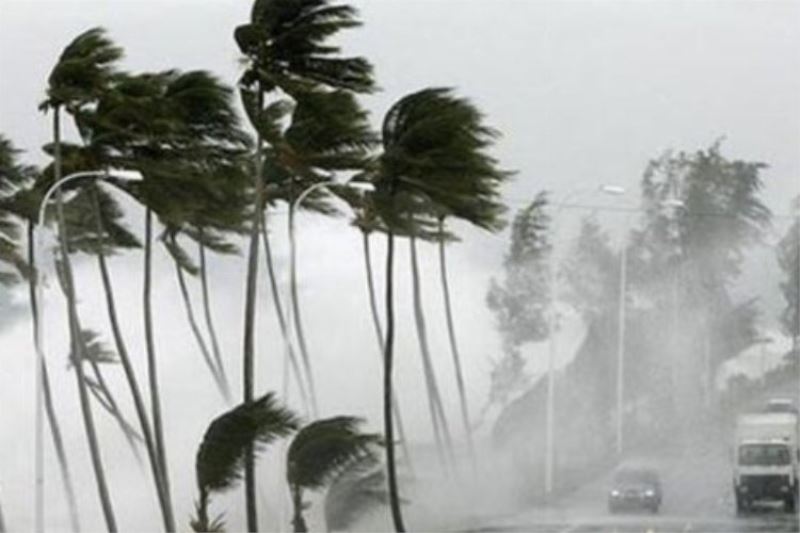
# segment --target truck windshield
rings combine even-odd
[[[780,444],[750,444],[740,447],[739,454],[739,464],[746,466],[776,466],[787,465],[791,462],[789,450],[787,446]]]

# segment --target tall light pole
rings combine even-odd
[[[289,238],[289,262],[290,278],[287,290],[287,314],[288,318],[287,325],[286,356],[288,360],[292,333],[292,327],[294,322],[298,317],[293,295],[293,289],[296,285],[296,252],[295,213],[305,199],[313,192],[330,187],[342,187],[365,192],[374,191],[373,183],[349,181],[342,183],[323,181],[311,185],[301,192],[295,200],[291,203],[288,216]],[[311,404],[310,409],[313,416],[317,417],[318,409],[311,367],[306,367],[309,395]],[[284,383],[284,391],[288,390],[286,383]],[[288,374],[284,372],[285,380]]]
[[[143,177],[138,171],[120,170],[99,170],[97,171],[85,171],[73,173],[62,178],[51,185],[44,195],[40,205],[37,218],[38,222],[34,246],[35,274],[34,309],[37,326],[35,332],[34,341],[36,354],[35,389],[35,467],[35,532],[40,533],[44,532],[44,378],[45,356],[43,345],[44,334],[43,307],[44,303],[43,292],[43,265],[39,258],[47,204],[58,189],[65,184],[81,178],[107,179],[112,177],[124,181],[140,181]]]
[[[557,302],[559,294],[559,278],[556,272],[556,265],[555,242],[553,244],[548,263],[548,272],[550,291],[550,310],[548,323],[549,339],[549,349],[547,381],[545,453],[545,470],[544,475],[545,495],[548,500],[553,492],[554,478],[554,423],[555,401],[555,363],[558,354],[557,333]],[[611,195],[619,195],[624,193],[624,188],[612,185],[602,185],[596,188],[584,188],[573,190],[564,195],[560,201],[554,204],[556,208],[552,219],[553,229],[552,233],[554,241],[557,237],[557,222],[562,210],[572,201],[581,196],[594,193],[601,193]]]
[[[627,278],[627,240],[623,238],[620,254],[620,274],[618,308],[618,321],[617,342],[616,411],[617,415],[616,426],[616,450],[618,457],[622,456],[623,448],[624,404],[624,375],[626,328]]]

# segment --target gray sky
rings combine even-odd
[[[765,200],[775,212],[787,212],[788,199],[800,192],[800,3],[771,1],[583,1],[371,0],[358,3],[365,25],[342,40],[348,50],[371,59],[382,91],[365,99],[376,125],[387,108],[405,93],[431,85],[452,86],[475,101],[504,136],[495,151],[505,167],[519,172],[505,193],[510,206],[521,206],[542,189],[551,189],[557,199],[571,191],[611,183],[631,189],[626,202],[635,202],[636,187],[647,160],[667,149],[699,150],[724,135],[724,155],[767,162]],[[50,69],[64,46],[78,33],[102,25],[126,51],[125,69],[208,68],[233,85],[240,71],[231,30],[248,17],[250,2],[242,0],[144,1],[0,0],[0,130],[27,151],[28,162],[44,163],[39,147],[49,140],[49,119],[37,111]],[[347,220],[300,219],[301,296],[325,414],[352,412],[378,422],[380,369],[369,320],[358,234],[346,230]],[[160,251],[156,258],[155,306],[167,421],[167,435],[180,519],[191,511],[194,449],[209,419],[224,408],[202,366],[185,322],[171,265]],[[22,320],[0,334],[0,486],[9,524],[30,528],[33,379],[29,324]],[[498,274],[507,235],[491,236],[458,226],[463,242],[450,248],[453,291],[474,411],[485,402],[490,362],[500,351],[484,298],[490,276]],[[48,348],[70,452],[75,460],[86,524],[100,525],[70,372],[66,371],[63,302],[53,289],[47,292]],[[420,441],[430,438],[409,299],[407,255],[398,258],[399,312],[398,380],[411,431]],[[119,505],[123,528],[158,526],[146,476],[140,473],[113,426],[98,413],[112,475],[112,490]],[[212,260],[213,298],[231,375],[239,375],[244,262],[240,257]],[[140,302],[140,253],[118,257],[112,264],[129,343],[144,381]],[[448,398],[455,399],[444,329],[435,250],[425,246],[423,257],[432,343]],[[259,388],[278,388],[281,348],[265,280],[261,280]],[[107,332],[98,276],[92,262],[83,260],[77,269],[82,313],[87,324]],[[55,468],[51,461],[47,486],[53,505],[52,524],[66,524]],[[284,216],[273,217],[279,269],[285,270]],[[142,215],[131,206],[131,225],[140,231]],[[601,222],[617,226],[621,221],[604,215]],[[383,248],[376,242],[375,261],[379,266]],[[586,203],[609,202],[587,195]],[[456,402],[446,405],[456,420]],[[135,502],[153,510],[142,514]]]

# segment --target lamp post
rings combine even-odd
[[[548,500],[553,491],[554,477],[554,422],[555,400],[555,361],[558,355],[557,332],[557,301],[559,293],[559,278],[556,273],[556,257],[555,250],[553,246],[548,263],[548,273],[550,289],[550,310],[548,323],[549,337],[549,350],[547,378],[546,424],[545,447],[545,470],[544,475],[545,495]],[[602,185],[596,188],[584,188],[570,191],[562,197],[561,201],[555,203],[556,210],[553,216],[553,237],[557,237],[557,225],[558,217],[571,200],[583,195],[597,193],[616,195],[624,194],[625,188],[613,185]]]
[[[296,285],[296,260],[295,213],[305,199],[313,192],[330,187],[343,187],[363,192],[374,191],[373,183],[348,181],[343,183],[329,182],[325,181],[313,184],[309,186],[299,194],[297,198],[291,203],[288,216],[289,238],[289,261],[290,277],[287,298],[287,314],[286,357],[288,362],[293,323],[298,317],[293,295],[293,289]],[[318,409],[312,373],[310,368],[306,368],[309,394],[312,415],[316,417],[318,413]],[[284,370],[284,379],[287,379],[287,372]],[[288,390],[286,383],[284,383],[284,391]]]
[[[34,243],[34,257],[37,267],[34,274],[36,287],[34,292],[36,320],[37,325],[34,340],[36,354],[35,409],[35,467],[35,532],[40,533],[44,531],[44,448],[43,444],[44,424],[44,375],[45,355],[43,347],[44,334],[43,307],[44,303],[43,292],[43,266],[39,258],[40,253],[42,232],[47,204],[59,188],[66,183],[82,178],[92,177],[98,179],[106,179],[113,177],[123,181],[140,181],[143,177],[138,171],[122,170],[104,170],[100,171],[84,171],[73,173],[62,178],[51,185],[44,195],[40,205],[37,218],[38,222],[36,235]]]

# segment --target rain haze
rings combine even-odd
[[[721,530],[798,531],[798,420],[775,399],[798,401],[800,348],[800,3],[792,1],[370,0],[351,3],[361,24],[329,36],[345,57],[362,56],[373,65],[376,91],[355,95],[378,135],[385,116],[404,97],[430,87],[446,87],[481,112],[477,120],[499,133],[485,148],[497,182],[491,200],[507,208],[487,232],[428,189],[403,193],[426,207],[404,205],[413,228],[398,226],[394,234],[394,387],[405,439],[394,435],[402,513],[408,530],[491,531]],[[277,291],[272,291],[263,249],[259,249],[255,307],[254,395],[270,393],[298,415],[300,425],[341,415],[362,417],[362,433],[384,435],[384,343],[375,335],[361,233],[352,213],[366,206],[333,199],[338,217],[300,209],[295,220],[297,307],[302,313],[302,337],[287,315],[294,353],[309,352],[319,409],[302,400],[274,304],[276,294],[289,311],[291,266],[286,196],[268,205],[266,217]],[[253,2],[242,0],[0,1],[0,138],[12,141],[19,165],[51,166],[52,111],[37,109],[48,96],[48,78],[66,46],[81,33],[99,26],[125,52],[115,68],[131,73],[206,70],[232,88],[250,67],[232,34],[250,21]],[[227,235],[237,254],[208,253],[207,275],[211,315],[234,400],[226,401],[206,365],[190,321],[160,212],[153,229],[151,302],[164,428],[163,434],[176,527],[186,530],[198,504],[197,451],[212,420],[239,405],[242,395],[250,217],[241,232]],[[35,349],[27,279],[0,288],[0,531],[35,531]],[[70,352],[69,304],[56,274],[58,235],[54,204],[38,258],[45,283],[39,301],[50,384],[74,487],[81,530],[107,530],[108,518],[101,509]],[[90,398],[110,497],[119,531],[164,529],[163,515],[122,364],[100,363],[109,391],[134,433],[133,446],[96,395]],[[115,250],[108,260],[123,337],[150,412],[144,304],[144,253],[138,248]],[[285,461],[293,436],[265,445],[254,468],[259,530],[278,531],[296,529]],[[306,491],[308,529],[395,530],[384,473],[384,445],[363,451],[375,459],[379,496],[367,510],[352,502],[354,518],[333,526],[332,487]],[[116,353],[97,256],[82,248],[70,254],[80,324]],[[73,523],[49,429],[45,427],[44,529],[68,531]],[[385,334],[387,232],[399,208],[392,202],[375,208],[382,221],[369,238],[378,317]],[[242,479],[211,495],[210,516],[224,515],[226,530],[249,530]],[[315,180],[365,176],[377,199],[391,176],[385,138],[370,149],[373,167],[314,173]],[[110,185],[105,188],[121,207],[125,226],[142,241],[146,216],[143,206]],[[183,274],[201,339],[211,352],[200,276],[186,269]],[[788,460],[766,474],[740,458],[775,445],[793,448]],[[455,239],[446,242],[449,308],[443,294],[439,233],[424,230],[442,215]],[[753,429],[772,414],[789,421],[788,436],[761,435]],[[67,106],[62,111],[62,142],[78,144],[82,139]],[[657,486],[627,497],[629,475],[657,475]],[[463,369],[464,397],[460,395],[447,320],[449,311]],[[326,483],[364,474],[350,460],[333,469]],[[236,90],[231,99],[244,131],[256,138]],[[27,257],[26,224],[11,214],[21,255]],[[200,260],[192,232],[177,236],[194,264]],[[18,191],[0,185],[0,238],[7,240],[3,200]],[[0,275],[15,269],[0,247]],[[312,182],[298,176],[292,200]],[[627,512],[638,505],[657,513]],[[65,206],[80,193],[71,188]]]

